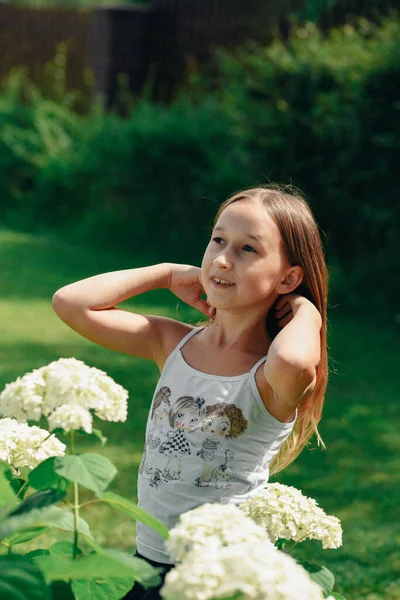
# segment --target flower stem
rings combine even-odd
[[[78,538],[79,516],[79,490],[78,483],[74,481],[74,504],[73,508],[74,512],[74,531],[73,554],[73,558],[75,559],[78,553]]]
[[[94,500],[87,501],[80,505],[79,508],[81,508],[91,504],[96,503],[102,502],[102,500],[98,499],[92,499]]]
[[[73,552],[73,559],[77,558],[78,550],[78,544],[79,534],[78,530],[79,526],[79,487],[77,482],[73,482],[73,487],[74,501],[72,506],[73,510],[74,518],[74,529]],[[74,432],[72,429],[70,432],[70,453],[75,455],[75,445]]]
[[[24,492],[27,487],[29,487],[29,483],[28,481],[24,481],[26,482],[22,485],[17,494],[17,497],[20,497],[21,493]]]
[[[70,430],[69,434],[70,442],[70,452],[71,454],[75,454],[75,445],[74,430]]]

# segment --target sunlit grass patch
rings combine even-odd
[[[318,542],[296,546],[298,556],[326,565],[336,576],[337,590],[349,600],[395,600],[399,599],[400,541],[399,500],[400,496],[400,386],[398,356],[400,324],[388,322],[387,327],[378,326],[373,319],[350,316],[343,309],[330,309],[330,378],[320,431],[328,449],[318,449],[315,440],[290,467],[272,479],[301,489],[305,495],[315,498],[326,512],[341,518],[344,532],[344,546],[339,550],[322,551]],[[61,322],[51,308],[51,298],[56,289],[72,281],[98,273],[141,265],[147,261],[76,246],[55,239],[0,231],[0,259],[2,263],[2,294],[0,300],[0,388],[24,373],[62,357],[74,357],[105,371],[129,391],[129,409],[127,423],[108,423],[97,421],[96,425],[109,439],[104,448],[96,441],[89,443],[78,437],[76,450],[98,452],[108,457],[120,469],[109,489],[135,502],[137,495],[136,481],[145,435],[145,427],[152,396],[159,374],[155,364],[129,356],[109,351],[82,338]],[[109,507],[93,504],[82,510],[95,535],[104,546],[134,550],[135,522]],[[182,304],[169,292],[162,290],[144,295],[127,303],[126,308],[145,313],[162,314],[179,319],[190,319],[194,324],[202,318],[200,314]],[[45,544],[46,537],[35,540],[35,548]],[[90,493],[82,492],[82,499],[90,499]]]

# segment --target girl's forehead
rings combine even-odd
[[[234,233],[238,233],[250,236],[256,238],[260,241],[279,241],[280,237],[280,233],[277,225],[266,209],[263,204],[257,201],[237,201],[225,208],[219,217],[215,227],[216,230],[226,231]]]

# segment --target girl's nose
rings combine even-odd
[[[222,252],[215,258],[215,262],[219,265],[218,266],[225,268],[229,268],[232,266],[232,262],[227,252]]]

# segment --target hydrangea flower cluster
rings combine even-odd
[[[63,456],[67,447],[52,434],[47,431],[36,426],[29,426],[24,423],[19,423],[14,419],[8,418],[0,419],[0,458],[10,464],[15,470],[26,466],[33,470],[40,463],[49,457],[58,456]]]
[[[244,544],[250,540],[268,544],[273,548],[266,535],[264,530],[240,511],[238,507],[232,504],[206,503],[195,509],[182,514],[176,526],[170,530],[166,546],[174,562],[180,562],[184,560],[189,552],[196,551],[196,552],[207,551],[211,543],[221,547],[227,546],[231,544]]]
[[[320,587],[312,581],[308,574],[292,557],[277,550],[267,538],[264,530],[251,521],[239,508],[233,505],[206,504],[182,515],[177,526],[170,530],[170,537],[166,543],[173,559],[179,557],[180,562],[166,576],[160,595],[166,600],[209,600],[229,598],[240,592],[244,600],[323,600],[323,593]]]
[[[337,517],[328,515],[320,508],[315,500],[305,496],[296,488],[278,483],[267,484],[262,493],[249,499],[240,506],[241,510],[250,517],[267,532],[269,539],[274,543],[281,538],[288,540],[301,541],[307,538],[321,541],[324,549],[332,549],[339,548],[342,544],[342,529],[340,521]]]
[[[31,420],[36,421],[43,416],[47,417],[50,431],[60,427],[67,432],[71,430],[82,429],[89,433],[92,433],[92,416],[91,409],[101,419],[111,421],[125,421],[127,417],[127,404],[128,392],[104,372],[96,368],[90,367],[83,362],[74,358],[62,358],[45,366],[26,374],[15,381],[6,385],[0,396],[0,416],[14,418],[19,422],[24,423]]]

